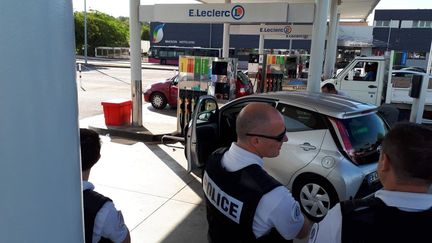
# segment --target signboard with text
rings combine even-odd
[[[251,3],[247,4],[170,4],[140,5],[139,19],[143,22],[151,22],[155,21],[167,23],[265,23],[269,22],[276,23],[298,22],[307,23],[312,23],[314,16],[314,4],[299,4],[277,3],[268,4],[260,3]]]
[[[235,35],[258,35],[263,34],[265,39],[311,39],[312,33],[312,25],[230,25],[230,34]]]

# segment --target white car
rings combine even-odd
[[[265,158],[264,166],[266,171],[289,189],[301,205],[303,212],[312,219],[317,221],[323,218],[331,207],[341,200],[366,197],[381,188],[376,171],[376,167],[379,156],[378,148],[388,129],[388,124],[378,115],[376,106],[356,101],[342,96],[317,93],[297,92],[283,92],[278,92],[247,96],[228,103],[219,109],[216,100],[210,96],[201,97],[195,110],[187,132],[185,151],[189,166],[188,171],[204,166],[207,159],[211,152],[220,147],[227,147],[236,140],[235,123],[237,114],[247,104],[253,102],[261,102],[270,104],[278,109],[284,117],[289,141],[283,144],[279,156],[275,158]]]

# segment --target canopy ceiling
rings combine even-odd
[[[365,20],[370,14],[379,2],[379,0],[341,0],[341,3],[339,7],[339,11],[341,15],[340,18],[343,19],[358,19]],[[282,3],[280,2],[287,3],[315,3],[315,0],[231,0],[231,3]],[[225,3],[225,0],[197,0],[198,2],[211,4],[220,3]],[[331,2],[331,0],[328,1]]]

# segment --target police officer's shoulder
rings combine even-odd
[[[342,215],[345,215],[353,213],[359,213],[363,211],[370,210],[368,209],[379,207],[384,205],[384,204],[381,199],[380,199],[376,197],[367,197],[369,198],[360,199],[348,200],[340,202],[341,209]]]

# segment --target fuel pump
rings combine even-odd
[[[230,100],[235,98],[235,87],[237,75],[237,59],[226,58],[226,59],[210,57],[180,56],[179,59],[179,84],[177,114],[177,131],[182,135],[184,135],[185,129],[189,122],[195,109],[195,105],[200,96],[205,95],[213,95],[219,100]]]
[[[265,81],[266,79],[265,85],[266,85],[265,89],[262,89],[266,92],[273,92],[280,91],[284,88],[282,88],[284,80],[284,79],[289,76],[283,74],[287,74],[286,68],[286,64],[287,56],[283,55],[266,54],[264,58],[266,61],[263,66],[265,71],[266,76]]]

